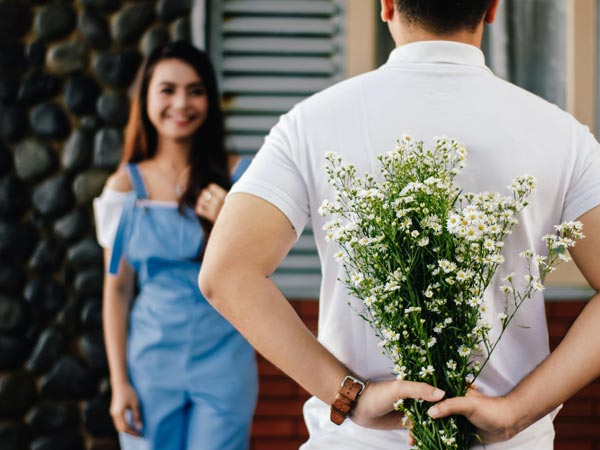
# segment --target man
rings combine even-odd
[[[542,235],[553,232],[553,226],[565,220],[582,220],[587,238],[578,243],[572,255],[592,286],[600,287],[600,236],[600,147],[586,128],[558,108],[494,76],[485,65],[480,46],[484,22],[493,22],[499,0],[381,0],[381,15],[397,45],[386,64],[377,70],[343,82],[295,106],[273,129],[244,177],[232,190],[211,235],[199,280],[201,289],[212,304],[245,335],[256,348],[315,396],[305,404],[304,414],[311,437],[301,449],[408,449],[408,432],[402,428],[402,415],[393,411],[393,403],[401,398],[421,398],[435,403],[445,394],[425,384],[390,379],[391,364],[381,353],[371,328],[347,305],[349,294],[339,279],[345,274],[334,260],[336,244],[324,241],[323,220],[316,211],[324,199],[335,198],[324,169],[326,151],[337,151],[360,172],[377,173],[376,155],[392,149],[404,132],[431,144],[434,136],[445,135],[458,139],[469,151],[467,166],[458,178],[466,192],[493,191],[503,193],[514,177],[528,173],[536,176],[538,187],[505,246],[506,263],[500,268],[497,279],[512,271],[525,273],[518,252],[530,248],[543,252]],[[507,442],[488,445],[487,449],[552,449],[553,443],[552,411],[575,391],[598,375],[600,366],[600,338],[593,331],[593,319],[600,315],[598,301],[595,297],[559,350],[517,389],[512,389],[549,355],[543,297],[540,292],[524,304],[477,382],[478,392],[461,399],[448,399],[430,410],[433,417],[456,412],[465,414],[480,428],[487,443],[510,438]],[[318,342],[310,333],[268,277],[285,256],[310,218],[322,263],[323,283],[321,288]],[[505,301],[494,280],[484,298],[491,311],[501,312]],[[370,381],[362,393],[362,381]]]

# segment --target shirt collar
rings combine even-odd
[[[472,45],[450,41],[419,41],[400,46],[396,48],[391,52],[386,65],[394,65],[410,63],[441,63],[463,65],[478,67],[491,72],[489,68],[485,65],[485,58],[483,52],[478,48]]]

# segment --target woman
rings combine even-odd
[[[240,450],[248,448],[249,430],[257,392],[255,355],[249,344],[205,300],[197,287],[197,278],[204,248],[212,226],[223,204],[227,190],[246,168],[250,161],[227,157],[223,144],[223,124],[214,71],[206,54],[185,43],[174,43],[155,49],[143,67],[127,130],[121,168],[108,179],[102,195],[94,201],[99,243],[104,247],[108,271],[104,283],[103,319],[112,390],[111,414],[123,448]]]

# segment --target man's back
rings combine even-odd
[[[486,295],[490,321],[499,326],[497,315],[504,310],[504,296],[497,288],[500,278],[512,271],[525,274],[525,265],[516,254],[528,248],[543,252],[542,236],[553,231],[553,226],[565,220],[573,220],[596,204],[600,191],[600,180],[588,174],[585,167],[600,166],[597,144],[586,128],[556,107],[525,91],[495,77],[485,66],[480,50],[470,45],[441,41],[407,44],[392,52],[389,62],[378,70],[341,83],[299,104],[274,128],[245,177],[233,190],[257,194],[281,209],[299,233],[310,215],[322,263],[323,280],[320,298],[319,339],[337,358],[358,374],[369,379],[390,378],[391,362],[381,355],[375,334],[348,304],[349,296],[341,280],[345,274],[332,255],[339,250],[335,243],[326,241],[322,228],[326,220],[318,215],[318,208],[324,199],[334,200],[334,192],[327,182],[324,154],[333,150],[357,166],[358,173],[378,171],[376,155],[393,149],[396,141],[405,133],[431,144],[434,136],[445,135],[455,138],[468,148],[467,166],[458,178],[465,191],[494,191],[504,194],[514,178],[524,174],[534,175],[538,186],[505,248],[506,261]],[[490,363],[476,383],[488,395],[503,395],[547,356],[548,346],[543,297],[540,292],[526,303],[503,338]],[[312,398],[305,410],[314,448],[320,436],[335,431],[334,426],[322,420],[328,409],[322,402]],[[541,429],[527,432],[552,435],[549,418]],[[531,448],[532,439],[519,444],[514,441],[505,448]]]

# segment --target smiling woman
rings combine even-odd
[[[186,63],[176,59],[168,59],[158,63],[154,69],[154,73],[149,86],[148,107],[148,116],[156,128],[158,133],[163,139],[184,140],[188,139],[199,126],[206,120],[208,108],[208,102],[203,82],[193,68]]]
[[[227,156],[224,148],[222,116],[213,68],[206,54],[187,44],[176,43],[160,47],[152,53],[141,72],[128,126],[121,167],[108,181],[103,193],[94,203],[99,243],[104,247],[108,272],[105,276],[103,318],[112,389],[111,414],[124,449],[170,449],[243,450],[248,448],[249,428],[256,398],[257,385],[254,352],[245,339],[209,305],[197,288],[197,279],[206,241],[223,204],[226,192],[250,162]],[[136,283],[140,289],[131,308]]]

